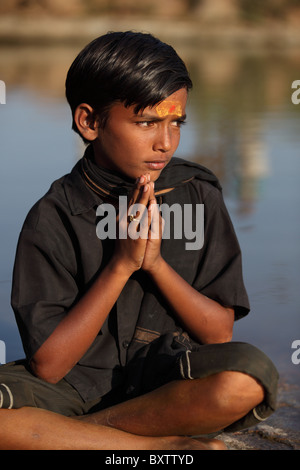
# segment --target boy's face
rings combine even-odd
[[[155,181],[172,157],[178,146],[180,138],[180,125],[185,119],[185,110],[187,98],[187,89],[180,89],[158,105],[151,108],[149,107],[137,114],[134,111],[135,105],[126,108],[122,103],[114,104],[110,110],[109,117],[104,128],[97,128],[98,137],[93,142],[94,146],[96,163],[101,166],[118,172],[135,179],[149,172],[151,180]]]

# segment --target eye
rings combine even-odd
[[[152,121],[143,121],[139,123],[141,126],[142,127],[149,127],[155,123]]]
[[[146,128],[151,127],[153,126],[155,122],[153,121],[138,121],[136,124],[140,127]]]
[[[181,119],[177,119],[177,120],[172,121],[172,125],[176,127],[180,127],[179,128],[185,124],[186,124],[186,121]]]

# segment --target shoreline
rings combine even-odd
[[[298,24],[292,24],[281,22],[271,23],[263,23],[254,25],[238,23],[229,24],[225,29],[221,23],[204,23],[199,20],[189,19],[178,20],[163,18],[144,18],[132,16],[121,18],[117,16],[108,16],[102,15],[95,18],[85,17],[81,18],[77,17],[72,18],[47,16],[35,17],[12,15],[3,15],[0,19],[0,45],[39,45],[78,44],[85,43],[98,36],[112,30],[137,30],[151,33],[158,36],[162,39],[193,46],[203,46],[244,49],[262,48],[283,50],[300,47],[300,28]]]

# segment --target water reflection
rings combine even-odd
[[[188,106],[188,125],[184,127],[178,155],[197,161],[212,169],[221,180],[227,204],[235,225],[244,255],[244,274],[252,305],[252,315],[236,324],[235,338],[251,342],[265,350],[274,360],[283,374],[294,380],[299,380],[299,367],[291,363],[292,341],[300,339],[299,316],[299,241],[300,231],[299,212],[300,194],[297,175],[300,169],[299,156],[299,108],[291,103],[291,83],[300,77],[300,54],[291,53],[267,55],[260,52],[243,54],[237,51],[176,47],[188,64],[194,83]],[[75,48],[11,48],[1,49],[0,79],[5,81],[7,89],[6,105],[0,105],[1,165],[1,212],[2,218],[0,284],[0,339],[7,343],[7,361],[21,356],[22,349],[9,303],[12,267],[18,234],[28,209],[47,189],[53,180],[69,170],[81,154],[82,148],[77,137],[71,131],[70,113],[64,99],[64,82],[67,69],[81,46]]]

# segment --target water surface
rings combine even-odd
[[[251,303],[252,310],[248,317],[235,324],[234,339],[251,342],[265,351],[274,361],[284,379],[300,383],[300,365],[292,362],[292,342],[300,339],[300,246],[300,220],[299,216],[300,198],[299,178],[300,172],[300,107],[291,103],[291,83],[300,77],[300,54],[286,52],[279,55],[256,52],[247,55],[227,50],[211,50],[187,48],[179,51],[189,66],[195,87],[189,99],[187,125],[183,127],[181,143],[176,155],[200,162],[214,171],[222,183],[226,203],[236,229],[243,253],[244,277]],[[0,79],[5,80],[7,93],[5,106],[0,104],[1,214],[0,313],[0,339],[6,344],[6,362],[24,356],[10,303],[10,294],[13,264],[18,235],[27,212],[36,200],[46,192],[52,181],[70,170],[82,153],[80,141],[71,130],[70,112],[64,98],[64,80],[66,71],[77,50],[58,48],[35,49],[17,48],[1,48]]]

